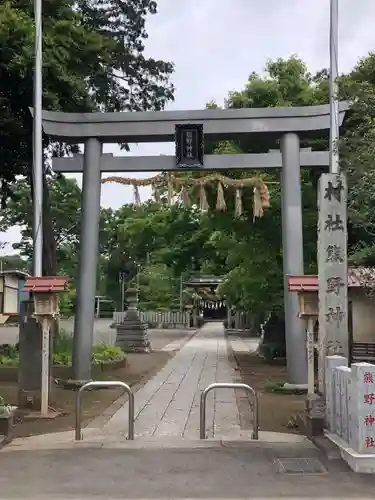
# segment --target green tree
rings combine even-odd
[[[21,256],[17,254],[11,255],[5,255],[0,257],[0,268],[4,270],[19,270],[27,272],[31,272],[30,265],[30,261],[21,257]]]
[[[222,269],[227,271],[227,279],[218,291],[227,297],[229,302],[256,313],[263,313],[273,309],[280,310],[283,306],[283,292],[280,183],[279,173],[265,173],[260,176],[268,183],[271,199],[271,206],[262,218],[252,221],[252,200],[251,191],[244,193],[244,215],[238,220],[233,220],[233,202],[229,200],[227,215],[214,215],[216,230],[213,236],[218,253],[225,258],[225,264]],[[305,65],[298,57],[294,56],[286,60],[267,61],[264,75],[251,74],[247,83],[242,91],[231,92],[224,104],[225,108],[295,106],[313,105],[327,102],[328,94],[327,75],[324,71],[312,76]],[[302,172],[304,220],[304,251],[306,271],[316,268],[316,226],[317,218],[316,197],[317,178],[320,173]],[[228,154],[237,152],[252,153],[267,152],[271,149],[279,148],[278,141],[250,137],[229,143],[210,144],[213,153]],[[327,148],[327,137],[323,135],[312,141],[303,143],[301,147],[312,147],[316,149]],[[249,170],[234,175],[238,177],[249,177]]]
[[[171,310],[178,309],[179,305],[179,280],[174,277],[170,269],[164,264],[147,264],[141,271],[138,278],[139,284],[139,306],[141,310],[147,310],[151,311],[160,310]]]
[[[53,228],[56,235],[55,239],[57,250],[58,260],[60,264],[70,256],[69,248],[75,248],[79,242],[80,220],[80,205],[81,191],[75,180],[67,178],[63,176],[51,176],[47,179],[49,194],[50,210]],[[6,231],[12,227],[17,226],[21,228],[21,242],[13,245],[14,248],[19,250],[20,254],[24,257],[31,259],[32,251],[32,212],[30,209],[30,201],[31,195],[29,183],[25,178],[21,178],[13,183],[11,187],[11,196],[7,204],[6,208],[2,211],[0,219],[0,231]]]
[[[219,254],[226,257],[226,264],[223,269],[229,270],[226,281],[219,289],[228,298],[230,302],[251,309],[254,313],[268,311],[272,308],[283,308],[283,296],[281,226],[280,179],[278,174],[262,174],[263,180],[268,181],[271,194],[271,207],[262,219],[251,223],[251,203],[245,202],[245,216],[239,221],[230,222],[226,215],[215,216],[221,221],[214,236]],[[340,152],[341,166],[348,173],[349,193],[349,250],[352,255],[351,260],[356,263],[375,262],[375,246],[371,241],[375,233],[374,195],[372,188],[374,177],[374,143],[375,90],[374,86],[375,56],[370,55],[359,63],[351,73],[340,78],[340,97],[351,101],[351,109],[341,131]],[[328,103],[328,71],[323,70],[313,75],[308,72],[305,64],[296,57],[285,60],[269,61],[262,76],[252,72],[244,89],[238,92],[231,92],[224,104],[226,108],[291,106],[299,106]],[[302,173],[305,273],[316,273],[317,182],[322,170],[316,169]],[[250,137],[231,143],[209,144],[211,151],[222,154],[238,152],[266,152],[271,148],[279,148],[278,142],[254,140]],[[303,142],[301,146],[316,149],[328,149],[328,138],[326,133],[315,139]],[[208,107],[216,107],[216,103],[209,103]],[[248,176],[248,172],[235,175]],[[228,205],[230,212],[233,205]]]
[[[81,191],[75,180],[60,175],[47,177],[51,219],[55,237],[57,262],[56,273],[67,275],[75,280],[77,276],[80,239],[81,214],[80,213]],[[0,218],[0,231],[6,231],[15,225],[21,229],[21,242],[13,244],[14,248],[20,252],[20,257],[13,256],[17,259],[25,259],[30,268],[32,253],[32,214],[30,208],[30,186],[24,177],[14,182],[11,187],[11,197],[6,207],[2,212]],[[101,258],[99,266],[99,277],[102,277],[103,260],[108,259],[108,232],[112,229],[111,222],[113,210],[101,209],[99,248]]]
[[[43,109],[70,111],[112,111],[162,109],[167,101],[173,99],[173,86],[168,82],[174,66],[170,63],[149,58],[144,55],[144,42],[147,37],[145,22],[147,14],[156,14],[157,4],[152,0],[111,0],[105,4],[100,0],[43,0],[43,72],[44,80]],[[32,125],[29,107],[32,102],[33,78],[33,40],[34,34],[32,2],[28,0],[7,0],[0,5],[0,73],[0,156],[2,160],[0,171],[3,205],[12,193],[10,187],[17,175],[23,175],[32,183],[31,169],[32,155]],[[49,274],[55,271],[56,261],[53,226],[49,210],[48,184],[44,181],[44,271]],[[72,149],[67,145],[50,144],[44,137],[44,147],[50,146],[54,154],[59,155]]]
[[[375,265],[375,246],[373,242],[375,234],[375,199],[374,192],[372,187],[375,181],[375,118],[375,54],[371,54],[359,62],[350,74],[341,78],[341,90],[342,96],[351,102],[351,109],[344,127],[345,132],[340,141],[340,162],[343,169],[347,172],[349,188],[348,204],[349,226],[350,262],[354,265]]]
[[[106,294],[118,301],[119,295],[118,275],[120,271],[125,271],[128,283],[133,279],[137,271],[137,265],[144,268],[150,265],[156,265],[167,266],[169,275],[177,280],[183,272],[187,276],[195,271],[199,271],[203,261],[213,262],[216,257],[216,252],[208,239],[211,232],[210,217],[205,217],[196,209],[185,209],[179,205],[161,209],[158,205],[150,201],[138,207],[127,204],[114,213],[110,221],[111,229],[108,235],[108,255],[105,274],[107,282]]]

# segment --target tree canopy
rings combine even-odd
[[[99,0],[43,0],[43,109],[69,111],[112,111],[162,109],[168,100],[173,99],[173,86],[168,82],[173,69],[173,64],[144,56],[144,42],[147,38],[146,15],[157,13],[157,3],[152,0],[113,0],[105,4]],[[3,181],[13,181],[16,174],[27,174],[31,159],[31,118],[29,109],[33,101],[33,60],[34,26],[32,2],[28,0],[6,0],[0,7],[0,76],[0,152],[2,160],[0,175]]]
[[[157,3],[152,0],[114,0],[104,3],[100,0],[43,0],[43,108],[48,110],[75,111],[118,111],[161,110],[173,96],[173,86],[169,80],[174,64],[144,56],[144,50],[147,37],[146,22],[147,15],[157,14]],[[24,175],[32,183],[31,169],[32,157],[32,121],[29,109],[33,102],[34,23],[33,14],[33,3],[28,0],[5,0],[0,6],[0,113],[0,156],[2,161],[0,166],[1,196],[4,207],[13,192],[11,186],[17,175]],[[56,258],[53,240],[53,229],[49,210],[48,183],[44,182],[45,189],[43,218],[44,234],[44,260],[45,273],[54,273],[56,266]],[[52,154],[59,155],[72,148],[64,144],[50,144],[45,136],[44,145]]]
[[[233,196],[227,196],[227,212],[211,211],[204,213],[197,209],[198,195],[193,190],[190,194],[192,208],[179,203],[161,208],[151,200],[139,206],[125,205],[117,210],[101,210],[100,255],[98,274],[98,293],[107,295],[118,301],[120,294],[118,283],[119,271],[124,272],[129,282],[137,273],[140,286],[140,302],[144,308],[173,308],[179,306],[179,278],[200,274],[225,275],[226,279],[219,291],[231,303],[256,314],[282,310],[283,302],[280,176],[278,172],[259,174],[269,187],[271,203],[263,218],[252,221],[252,190],[244,190],[243,216],[235,218]],[[339,146],[341,166],[347,174],[349,187],[349,225],[348,230],[350,262],[357,265],[375,263],[375,201],[372,186],[374,178],[375,55],[369,54],[349,73],[340,77],[341,98],[350,100],[351,109],[342,128]],[[252,73],[242,90],[231,92],[223,104],[226,108],[285,106],[322,104],[328,102],[328,71],[324,69],[312,75],[297,56],[284,60],[268,61],[263,75]],[[119,59],[110,63],[115,70],[102,85],[103,93],[98,92],[92,101],[85,102],[82,95],[91,96],[88,88],[95,88],[94,81],[101,82],[94,64],[103,64],[95,60],[91,65],[92,79],[85,94],[74,94],[79,103],[51,100],[51,107],[65,109],[129,109],[160,109],[173,94],[167,79],[173,67],[166,63],[145,61],[141,54],[137,68],[154,68],[145,70],[146,83],[137,72],[138,98],[131,98],[116,76],[124,63],[124,53],[120,51]],[[75,182],[62,176],[51,176],[47,179],[51,224],[55,236],[58,270],[76,278],[80,228],[80,190]],[[317,219],[317,182],[322,171],[318,169],[302,170],[302,189],[305,273],[316,273]],[[11,180],[11,198],[2,214],[0,229],[4,230],[16,224],[23,225],[22,239],[19,249],[26,258],[30,258],[30,188],[26,179]],[[77,15],[92,37],[104,36],[103,45],[110,43],[102,31],[105,17],[98,2],[78,2]],[[243,140],[234,142],[208,143],[205,150],[220,154],[266,152],[270,144]],[[324,133],[312,140],[303,142],[302,146],[324,151],[328,147],[328,134]],[[134,2],[128,5],[144,5],[133,14],[143,20],[147,10],[153,10],[153,2]],[[143,41],[143,23],[136,38],[131,39],[132,55],[139,40]],[[0,130],[0,142],[12,157],[6,138]],[[113,2],[117,18],[121,19],[120,6],[124,2]],[[22,115],[8,111],[13,121]],[[7,2],[9,17],[15,15]],[[247,172],[238,172],[235,176],[248,176]],[[110,87],[109,80],[122,88]],[[208,107],[218,107],[219,103],[209,103]],[[211,203],[214,195],[209,190],[208,196]],[[24,16],[23,11],[15,9],[17,15]],[[14,29],[22,30],[21,22]],[[143,98],[142,89],[149,89]],[[28,46],[22,43],[17,50]],[[0,22],[0,38],[3,28]],[[58,2],[49,1],[56,7]],[[273,147],[279,148],[276,140]]]

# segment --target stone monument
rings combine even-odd
[[[151,345],[149,340],[147,331],[148,327],[147,323],[142,321],[139,315],[137,307],[137,297],[138,291],[136,287],[130,286],[126,292],[128,307],[125,317],[121,323],[116,324],[116,345],[121,348],[125,352],[149,353],[151,350]]]
[[[329,174],[322,174],[319,183],[319,196],[318,200],[319,212],[318,239],[319,302],[319,390],[322,395],[328,390],[326,386],[329,382],[325,376],[325,356],[339,355],[348,358],[349,350],[348,323],[348,304],[347,291],[348,281],[347,258],[347,187],[345,175]]]
[[[32,300],[21,302],[20,309],[19,342],[20,347],[19,374],[18,382],[19,386],[18,399],[18,407],[23,410],[32,410],[36,411],[40,409],[41,401],[41,383],[42,355],[41,351],[42,339],[42,331],[34,316],[34,304]]]

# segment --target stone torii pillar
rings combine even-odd
[[[83,178],[82,187],[81,214],[81,229],[79,263],[79,276],[77,290],[77,305],[74,326],[72,367],[74,381],[88,381],[91,377],[91,369],[93,337],[95,314],[95,300],[97,281],[97,272],[99,256],[99,234],[100,212],[101,182],[101,174],[100,163],[102,151],[102,144],[98,138],[88,138],[85,143]]]
[[[283,161],[283,167],[281,171],[282,201],[282,234],[283,256],[284,288],[284,298],[287,364],[288,382],[293,384],[306,384],[308,375],[307,366],[306,336],[304,323],[299,317],[299,303],[297,294],[288,293],[288,275],[304,275],[303,238],[302,199],[300,172],[300,139],[296,133],[287,133],[281,137],[281,150]]]

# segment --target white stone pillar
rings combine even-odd
[[[349,416],[349,444],[356,452],[366,454],[375,454],[375,365],[364,363],[352,364],[352,377],[350,383],[350,389],[348,390]]]
[[[336,388],[336,391],[339,392],[340,404],[340,411],[339,415],[340,421],[340,435],[345,442],[349,443],[349,426],[348,421],[349,417],[348,410],[348,382],[352,375],[351,368],[344,366],[340,366],[336,368],[337,377],[339,380],[339,387]],[[336,408],[336,415],[337,413],[337,406]]]
[[[331,432],[336,432],[337,427],[336,422],[336,379],[335,372],[337,367],[342,366],[347,366],[348,362],[347,358],[340,356],[332,355],[334,356],[327,356],[325,359],[326,366],[324,371],[326,374],[325,382],[326,382],[325,390],[326,404],[326,423],[327,429]]]

